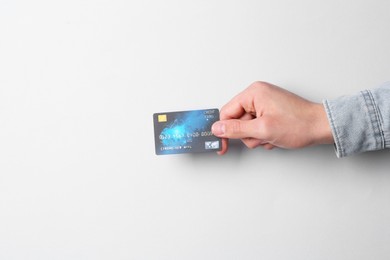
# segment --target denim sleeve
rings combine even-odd
[[[342,96],[332,100],[324,100],[323,102],[332,131],[335,142],[335,148],[337,157],[345,157],[350,155],[364,152],[390,148],[390,81],[379,87],[369,90],[365,90],[354,95]]]

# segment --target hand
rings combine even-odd
[[[277,147],[291,149],[304,147],[319,144],[332,144],[334,141],[325,110],[322,104],[311,102],[286,90],[271,84],[264,82],[255,82],[246,89],[221,108],[220,113],[220,121],[213,124],[212,129],[213,134],[222,138],[222,150],[218,153],[222,155],[228,150],[228,139],[241,139],[244,144],[249,148],[253,148],[261,146],[268,150]]]

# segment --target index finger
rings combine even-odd
[[[248,88],[236,96],[221,108],[220,113],[220,119],[222,120],[233,119],[238,119],[245,115],[247,113],[254,115],[256,111],[255,110],[253,102],[253,96],[249,88]]]

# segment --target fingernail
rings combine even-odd
[[[212,131],[214,135],[219,136],[224,134],[225,132],[225,125],[223,123],[217,122],[212,125]]]

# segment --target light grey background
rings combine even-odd
[[[152,113],[157,112],[220,107],[255,80],[269,81],[314,101],[355,93],[362,89],[374,87],[389,80],[390,56],[390,1],[335,1],[290,0],[278,1],[81,1],[22,1],[0,0],[0,259],[300,259],[390,259],[390,153],[386,151],[369,153],[338,160],[331,146],[314,147],[295,151],[247,149],[235,141],[229,153],[222,157],[213,154],[161,156],[154,155]]]

